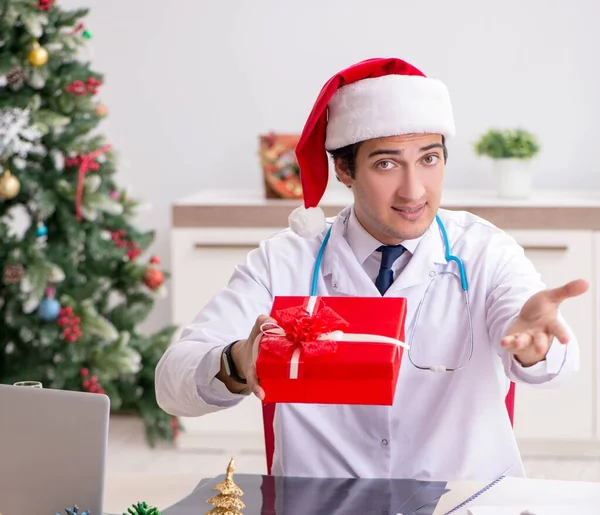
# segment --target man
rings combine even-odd
[[[199,416],[236,405],[250,392],[264,398],[255,368],[261,324],[267,320],[275,296],[308,295],[315,262],[327,232],[331,229],[317,277],[316,296],[399,296],[407,298],[406,332],[411,354],[405,351],[393,406],[277,404],[274,424],[275,446],[273,473],[294,476],[335,477],[401,477],[447,479],[491,479],[510,468],[508,474],[523,475],[523,468],[504,401],[511,381],[553,386],[579,367],[578,342],[557,311],[562,300],[585,293],[588,283],[578,280],[548,291],[518,243],[493,225],[469,213],[439,209],[447,151],[446,143],[454,134],[454,121],[448,93],[443,83],[426,77],[409,63],[396,59],[371,59],[339,72],[325,85],[307,121],[296,151],[301,170],[305,206],[290,215],[290,228],[262,242],[234,272],[228,285],[218,293],[166,352],[156,370],[156,396],[163,410],[179,416]],[[352,190],[355,202],[327,224],[318,204],[327,186],[328,164],[326,149],[333,155],[337,177]],[[459,270],[449,254],[462,258],[467,276],[471,321],[463,298]],[[448,235],[449,249],[444,248],[443,231]]]

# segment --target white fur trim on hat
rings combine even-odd
[[[336,91],[328,103],[328,114],[326,148],[332,150],[370,139],[414,133],[439,133],[450,139],[455,133],[455,127],[452,108],[448,90],[440,80],[420,76],[400,75],[394,74],[375,78],[365,79],[345,86]]]
[[[287,219],[291,230],[296,234],[304,238],[313,238],[323,233],[326,229],[326,218],[324,212],[320,207],[306,208],[303,205],[293,210]]]

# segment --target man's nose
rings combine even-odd
[[[401,176],[400,183],[397,189],[397,195],[409,201],[421,199],[425,193],[425,188],[419,175],[416,166],[412,165],[406,165],[404,172]]]

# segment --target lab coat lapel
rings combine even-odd
[[[442,238],[436,221],[434,220],[430,227],[423,236],[409,262],[385,294],[385,296],[396,296],[402,290],[430,281],[432,275],[436,273],[438,264],[446,264],[445,252]]]
[[[332,295],[344,295],[370,297],[381,296],[377,288],[358,261],[345,236],[345,224],[351,208],[347,207],[340,213],[334,222],[330,239],[323,257],[323,273],[325,278],[330,277],[331,281]]]
[[[333,224],[331,236],[323,258],[323,273],[325,277],[330,276],[334,295],[373,296],[380,296],[378,289],[357,260],[345,237],[345,222],[350,213],[350,207],[343,210],[336,218]],[[407,265],[386,293],[386,296],[396,296],[400,291],[429,281],[432,273],[436,273],[438,264],[447,264],[442,238],[437,224],[434,220],[424,235]]]

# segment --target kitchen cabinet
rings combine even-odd
[[[564,384],[556,388],[541,388],[518,384],[515,404],[515,433],[520,440],[559,441],[591,441],[596,437],[595,430],[595,316],[594,287],[595,273],[595,234],[591,231],[519,230],[510,232],[523,247],[549,289],[553,288],[577,278],[584,278],[590,282],[591,288],[585,295],[564,301],[561,306],[561,312],[577,337],[580,349],[581,359],[581,370]]]

